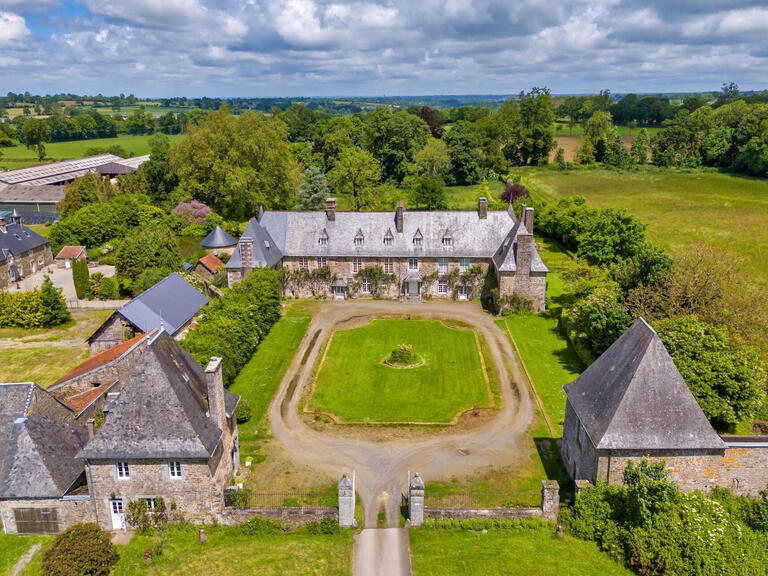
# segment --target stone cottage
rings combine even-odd
[[[542,310],[545,306],[547,268],[540,258],[533,237],[533,208],[523,206],[521,217],[517,218],[511,207],[502,211],[489,211],[486,198],[480,198],[476,211],[406,211],[401,202],[394,212],[337,212],[335,199],[328,199],[326,211],[261,211],[258,218],[250,221],[226,266],[230,285],[246,277],[254,267],[286,268],[296,280],[286,286],[286,292],[301,297],[325,295],[341,299],[351,296],[372,296],[371,279],[364,274],[367,269],[377,267],[394,279],[379,295],[384,297],[418,299],[426,297],[469,299],[480,295],[486,274],[491,270],[496,275],[501,297],[516,294],[531,301],[535,309]],[[306,281],[318,270],[327,270],[328,274],[318,282]]]
[[[239,465],[238,435],[235,411],[240,398],[224,389],[220,359],[213,358],[205,371],[164,331],[154,331],[136,338],[113,353],[97,355],[70,373],[49,392],[32,383],[0,385],[0,512],[5,533],[56,533],[79,521],[97,522],[105,530],[123,529],[129,501],[146,498],[152,508],[156,499],[161,497],[177,516],[193,522],[214,522],[224,509],[224,493]]]
[[[728,488],[736,493],[754,496],[768,484],[768,438],[719,436],[710,424],[654,329],[640,318],[576,380],[564,387],[567,398],[561,453],[567,470],[574,480],[601,481],[617,484],[623,483],[623,473],[628,463],[647,457],[653,461],[665,461],[672,480],[683,490],[710,490],[717,486]]]
[[[53,260],[49,241],[45,238],[23,225],[21,215],[14,209],[12,212],[0,212],[0,290],[52,264]]]
[[[133,337],[138,333],[143,333],[153,329],[163,329],[176,338],[182,338],[202,308],[210,300],[177,273],[173,273],[116,310],[88,339],[92,355],[105,350]]]

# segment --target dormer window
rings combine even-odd
[[[393,242],[393,235],[391,231],[391,228],[389,228],[386,233],[383,240],[383,244],[386,246],[391,246]]]
[[[383,241],[384,245],[387,246],[391,246],[392,244],[392,238],[387,238],[385,237]]]
[[[358,230],[354,238],[354,245],[360,247],[358,246],[363,246],[364,242],[364,236],[360,228]]]
[[[423,236],[419,229],[418,228],[413,238],[413,245],[416,247],[422,247],[423,245]]]
[[[318,245],[321,246],[327,246],[328,244],[328,235],[326,229],[323,229],[318,239]]]
[[[445,237],[445,235],[442,239],[442,245],[445,247],[451,247],[453,244],[453,239],[450,237]]]

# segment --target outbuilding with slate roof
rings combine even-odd
[[[53,263],[53,259],[49,241],[23,224],[22,217],[16,209],[12,211],[0,211],[0,289],[20,280],[45,268]]]
[[[576,380],[564,387],[567,397],[562,446],[562,456],[567,469],[574,480],[622,482],[624,469],[630,461],[636,461],[645,456],[666,461],[672,478],[684,489],[709,489],[718,482],[714,472],[707,477],[706,469],[717,470],[728,446],[712,427],[680,374],[658,335],[641,317]]]
[[[223,254],[231,255],[233,252],[238,241],[217,225],[201,242],[201,247],[210,253],[219,256]]]

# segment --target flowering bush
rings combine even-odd
[[[193,199],[187,202],[180,202],[172,211],[172,213],[180,218],[186,226],[193,223],[202,224],[205,222],[206,215],[211,212],[211,208],[201,202]]]

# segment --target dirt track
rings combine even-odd
[[[337,478],[344,472],[356,472],[357,488],[365,509],[365,526],[376,527],[379,502],[385,502],[389,526],[397,527],[401,492],[405,492],[408,472],[418,472],[428,480],[467,475],[482,468],[513,465],[529,454],[531,447],[524,443],[524,433],[532,417],[532,406],[511,346],[505,335],[477,303],[437,302],[415,304],[386,301],[344,302],[325,302],[314,317],[270,407],[270,419],[273,436],[296,462],[307,464]],[[427,318],[454,318],[471,324],[484,335],[492,355],[501,389],[503,405],[497,416],[486,424],[465,432],[447,432],[423,439],[386,441],[376,441],[330,436],[314,431],[303,423],[298,413],[298,405],[303,387],[308,384],[320,351],[338,323],[354,319],[392,314],[412,314]]]

